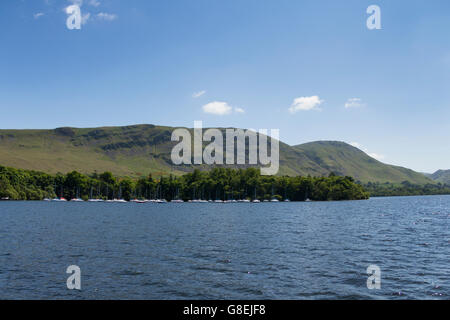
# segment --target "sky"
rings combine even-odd
[[[280,129],[280,140],[292,145],[319,140],[338,140],[350,143],[385,163],[399,165],[423,172],[450,169],[450,40],[450,2],[446,0],[415,1],[315,0],[126,0],[0,0],[0,129],[35,129],[39,128],[115,126],[146,123],[179,127],[193,127],[195,120],[202,120],[204,127],[234,127],[260,129]],[[80,29],[68,29],[66,8],[74,3],[80,7],[82,22]],[[381,29],[368,29],[366,21],[371,15],[365,11],[371,4],[380,7]]]

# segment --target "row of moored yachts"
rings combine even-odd
[[[43,201],[54,202],[94,202],[117,203],[126,203],[130,202],[135,203],[169,203],[168,201],[164,199],[142,200],[137,199],[133,199],[129,201],[122,199],[105,200],[101,199],[90,199],[86,201],[82,199],[78,198],[74,198],[70,200],[68,200],[63,197],[59,198],[49,199],[47,198]],[[186,201],[179,199],[175,200],[171,200],[170,203],[184,203],[186,202],[191,203],[249,203],[272,202],[280,202],[278,199],[266,200],[261,201],[257,199],[251,200],[246,199],[240,200],[190,200]],[[287,198],[284,202],[291,202]]]

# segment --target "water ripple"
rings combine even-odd
[[[0,202],[1,235],[0,250],[0,299],[448,299],[450,295],[450,241],[449,234],[450,196],[427,197],[381,198],[355,202],[238,204],[231,206],[221,204],[135,205],[114,206],[104,203],[82,203]],[[82,291],[77,292],[66,290],[66,268],[74,263],[82,269]],[[375,264],[382,268],[381,290],[367,290],[367,266]]]

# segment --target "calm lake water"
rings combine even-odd
[[[366,201],[332,202],[327,203],[195,204],[141,204],[14,202],[0,202],[0,298],[15,299],[367,299],[450,299],[450,196],[376,198]],[[82,275],[82,291],[72,291],[66,287],[68,265],[79,265]],[[381,268],[381,290],[368,290],[366,268],[373,263]]]

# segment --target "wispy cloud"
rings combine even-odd
[[[234,110],[236,113],[241,113],[241,114],[245,113],[245,110],[244,109],[239,107],[235,107]]]
[[[352,142],[349,144],[361,150],[371,157],[375,159],[380,161],[386,158],[384,155],[376,153],[370,152],[363,146],[359,143],[355,142]]]
[[[44,13],[40,12],[33,14],[34,19],[38,19],[43,16],[44,16]]]
[[[108,21],[112,21],[116,19],[117,17],[117,15],[116,14],[112,14],[103,12],[101,12],[96,15],[98,19]]]
[[[83,3],[83,0],[68,0],[68,2],[72,3],[74,5],[79,5],[77,6],[81,7]]]
[[[81,18],[81,22],[82,24],[86,24],[90,17],[90,13],[87,13],[83,14]]]
[[[97,20],[108,21],[112,21],[118,18],[117,14],[110,13],[104,12],[100,12],[96,14],[92,14],[86,10],[82,10],[83,14],[82,15],[82,24],[86,24],[91,18],[96,18]],[[101,5],[100,1],[96,0],[66,0],[69,2],[73,5],[75,5],[81,8],[84,2],[85,4],[95,7],[99,7]],[[71,7],[69,6],[65,8],[66,14],[70,14],[67,9]]]
[[[320,96],[311,96],[309,97],[301,97],[294,99],[294,100],[290,108],[289,107],[289,112],[293,114],[299,111],[320,110],[319,106],[324,102],[318,97]]]
[[[206,95],[206,91],[205,90],[201,90],[203,91],[195,92],[192,94],[193,99],[194,98],[198,98],[204,95],[205,93]]]
[[[101,4],[100,3],[98,0],[89,0],[88,4],[92,6],[97,7]]]
[[[345,104],[345,108],[358,108],[366,106],[365,102],[364,104],[362,100],[363,99],[357,98],[349,98]]]

